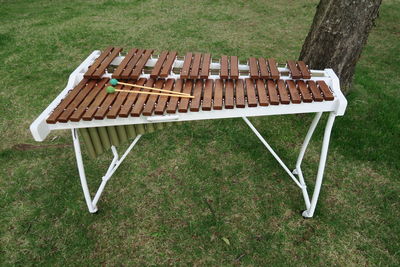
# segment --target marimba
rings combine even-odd
[[[71,129],[79,174],[85,198],[90,213],[97,212],[97,204],[107,182],[138,141],[143,133],[166,126],[174,122],[241,117],[271,153],[302,192],[306,208],[302,215],[306,217],[313,217],[322,182],[331,131],[335,117],[343,115],[348,104],[340,89],[339,80],[332,69],[318,70],[310,70],[304,62],[288,60],[281,68],[273,58],[249,58],[247,62],[240,62],[237,56],[223,56],[213,59],[210,54],[188,53],[182,58],[176,52],[164,51],[158,56],[153,55],[154,49],[131,49],[126,54],[122,54],[122,48],[110,47],[102,51],[95,51],[70,75],[67,86],[30,126],[31,132],[36,141],[43,141],[52,130]],[[294,171],[290,170],[246,117],[290,114],[316,113],[301,147]],[[301,165],[306,149],[323,112],[329,113],[324,135],[320,159],[314,192],[310,200],[302,172]],[[110,148],[114,157],[93,199],[90,194],[86,179],[80,146],[79,135],[83,137],[90,156],[95,156]],[[117,79],[123,82],[164,90],[164,94],[146,94],[152,89],[138,88],[120,84],[114,88],[125,91],[108,94],[105,88],[110,85],[110,79]],[[132,142],[121,158],[117,152],[116,145],[132,138]],[[187,98],[169,95],[168,91],[172,94],[188,94],[193,98]]]

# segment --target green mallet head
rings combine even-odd
[[[116,86],[118,84],[118,80],[116,79],[111,79],[110,82],[111,85]]]
[[[115,88],[111,86],[108,86],[106,89],[107,93],[114,93],[115,92]]]

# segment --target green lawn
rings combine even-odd
[[[55,132],[42,143],[35,143],[29,131],[29,125],[65,86],[68,76],[91,51],[113,45],[128,48],[136,47],[175,50],[182,54],[189,51],[210,52],[214,55],[238,55],[242,60],[252,56],[275,57],[279,62],[297,58],[313,17],[317,1],[211,1],[153,1],[144,1],[0,1],[0,134],[5,142],[0,144],[0,266],[55,265],[61,266],[122,265],[270,265],[400,265],[400,183],[398,173],[400,166],[400,99],[399,94],[400,74],[400,3],[396,0],[383,1],[379,18],[357,67],[353,91],[348,96],[349,105],[345,117],[339,117],[334,125],[324,185],[314,219],[304,220],[298,213],[304,208],[300,191],[240,119],[194,122],[144,136],[109,183],[99,204],[100,212],[96,215],[88,214],[79,182],[73,149],[69,146],[20,150],[16,145],[25,143],[38,145],[71,144],[70,131]],[[251,119],[284,159],[293,165],[312,115],[298,115]],[[323,128],[319,127],[306,157],[304,167],[306,178],[311,182],[316,172]],[[97,186],[111,157],[104,155],[95,160],[86,160],[90,186]]]

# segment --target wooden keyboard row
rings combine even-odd
[[[146,64],[155,50],[149,49],[142,49],[132,48],[126,55],[122,61],[113,72],[112,77],[118,79],[138,79],[143,72]],[[211,55],[198,53],[186,53],[180,75],[181,79],[207,79],[210,73]],[[248,62],[249,66],[249,76],[254,79],[258,78],[267,79],[280,79],[280,74],[278,70],[276,61],[273,59],[257,58],[251,57]],[[109,47],[97,58],[84,75],[85,78],[100,79],[110,64],[119,54],[122,50],[122,48]],[[166,78],[170,74],[178,52],[163,51],[160,55],[150,74],[150,78]],[[239,79],[239,61],[237,56],[222,56],[220,62],[220,69],[219,74],[221,79]],[[311,75],[309,70],[303,61],[287,61],[287,65],[289,69],[292,79],[310,79]]]
[[[170,113],[193,111],[221,110],[223,107],[228,109],[249,107],[263,106],[305,102],[305,103],[325,101],[332,101],[334,97],[327,84],[323,81],[315,81],[273,80],[256,79],[224,80],[220,79],[216,80],[209,79],[205,80],[161,79],[149,79],[129,80],[128,82],[171,91],[192,94],[195,98],[191,99],[174,97],[142,94],[121,92],[112,94],[108,94],[104,88],[108,86],[109,78],[100,80],[93,80],[83,79],[61,102],[50,115],[46,121],[51,124],[62,122],[98,119],[134,116],[137,117],[141,115],[150,116],[154,114],[159,115]],[[117,85],[117,89],[132,90],[133,87]],[[141,91],[151,91],[146,88]]]

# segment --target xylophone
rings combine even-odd
[[[321,187],[328,149],[331,130],[336,116],[343,116],[348,102],[340,91],[339,80],[332,69],[318,70],[310,70],[304,62],[289,60],[283,66],[279,66],[274,59],[256,58],[252,57],[246,62],[240,62],[237,56],[222,56],[218,59],[212,58],[209,53],[188,53],[183,57],[178,56],[177,52],[164,51],[158,56],[153,55],[154,49],[131,49],[126,54],[122,54],[122,48],[110,47],[102,51],[95,51],[70,75],[67,86],[32,124],[30,128],[35,141],[43,141],[52,130],[71,129],[79,174],[85,198],[90,213],[97,212],[97,203],[107,182],[144,133],[160,129],[174,122],[179,123],[186,121],[241,117],[276,159],[290,177],[302,191],[306,209],[302,214],[304,218],[313,216]],[[295,169],[291,171],[246,117],[289,114],[316,113],[299,153]],[[313,195],[310,199],[302,172],[301,165],[306,149],[323,112],[329,113],[324,135],[319,166]],[[88,189],[79,140],[81,134],[89,153],[93,157],[110,148],[114,157],[93,199]],[[117,145],[130,139],[134,139],[121,158],[116,149]]]

